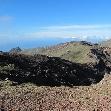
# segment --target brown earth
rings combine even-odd
[[[111,75],[106,75],[104,79],[98,84],[97,85],[85,86],[77,86],[72,88],[70,87],[60,86],[62,87],[55,87],[41,86],[39,87],[29,83],[15,86],[10,86],[11,83],[7,81],[3,82],[4,84],[0,83],[2,84],[0,95],[1,100],[0,105],[1,109],[4,109],[4,111],[111,111]],[[7,83],[7,87],[6,85]]]

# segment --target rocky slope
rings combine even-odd
[[[96,45],[92,46],[91,45],[89,57],[95,61],[96,62],[91,62],[91,61],[84,64],[71,62],[72,61],[65,60],[58,57],[49,57],[44,55],[40,55],[36,54],[32,56],[22,54],[12,53],[8,53],[0,52],[0,111],[50,111],[48,110],[57,111],[110,111],[111,109],[111,74],[110,76],[111,68],[111,50],[110,48],[100,47]],[[84,43],[83,41],[82,45],[90,46],[89,45],[91,44]],[[50,86],[54,86],[55,87],[50,87]]]
[[[20,83],[32,82],[38,85],[44,85],[55,86],[66,85],[70,86],[81,85],[90,85],[93,83],[98,83],[103,78],[105,73],[110,73],[111,69],[111,65],[110,52],[108,55],[108,51],[105,50],[107,49],[101,48],[96,47],[91,49],[91,52],[96,61],[95,63],[82,64],[78,63],[74,63],[67,60],[62,59],[57,57],[50,57],[43,55],[37,55],[31,56],[20,54],[0,53],[0,79],[4,80],[7,79]]]

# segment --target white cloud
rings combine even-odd
[[[55,26],[41,27],[39,30],[39,31],[31,33],[25,34],[26,37],[31,38],[55,38],[53,37],[58,38],[78,38],[82,40],[85,40],[91,37],[99,37],[105,39],[109,39],[111,36],[111,25],[67,25],[65,26]]]
[[[35,37],[40,38],[41,37],[48,38],[46,37],[50,38],[54,38],[52,37],[59,38],[67,38],[71,37],[69,38],[74,37],[72,38],[77,37],[79,36],[71,32],[67,31],[68,32],[64,31],[53,31],[45,30],[47,31],[43,31],[32,33],[29,34],[29,38],[30,37],[34,38],[32,37],[37,38]]]
[[[5,33],[0,33],[0,41],[2,41],[2,43],[5,43],[13,41],[13,42],[16,41],[24,41],[37,40],[43,38],[41,39],[52,38],[64,38],[62,39],[67,38],[76,38],[80,40],[87,40],[91,39],[91,40],[95,39],[100,40],[98,39],[106,40],[111,38],[111,25],[70,25],[68,26],[55,26],[41,27],[35,32],[28,32],[24,33],[16,32],[18,33],[14,32],[10,32],[12,31]]]
[[[70,29],[99,29],[104,28],[102,29],[107,28],[109,28],[110,27],[111,29],[111,24],[107,25],[109,24],[106,24],[102,25],[73,25],[59,26],[53,26],[43,27],[41,28],[53,30],[53,29],[56,30],[54,29],[64,30],[67,29],[65,30]]]
[[[41,40],[48,38],[46,41],[46,43],[48,39],[58,38],[57,39],[58,41],[60,37],[60,40],[64,39],[68,40],[72,40],[77,38],[77,40],[86,40],[96,42],[100,42],[98,41],[104,40],[111,39],[111,25],[77,25],[61,26],[53,26],[43,27],[37,28],[37,31],[33,32],[28,32],[23,30],[22,32],[18,31],[14,31],[9,28],[5,27],[3,31],[3,26],[2,28],[0,24],[0,46],[3,50],[4,47],[4,49],[10,46],[10,48],[12,47],[21,46],[21,43],[23,47],[24,46],[27,44],[33,44],[32,41],[36,41],[41,42]],[[1,17],[0,19],[3,20],[7,20],[9,19],[4,19]],[[72,39],[67,39],[67,38],[71,38]],[[5,29],[7,28],[8,30]]]

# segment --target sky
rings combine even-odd
[[[24,48],[41,47],[43,46],[57,44],[57,43],[69,41],[74,40],[84,40],[94,42],[99,42],[105,40],[111,39],[111,0],[0,0],[0,50],[8,50],[11,48],[19,46],[19,47]]]

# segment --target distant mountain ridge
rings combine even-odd
[[[22,51],[23,50],[19,47],[15,47],[17,48],[13,48],[8,52],[11,53],[18,53]]]

